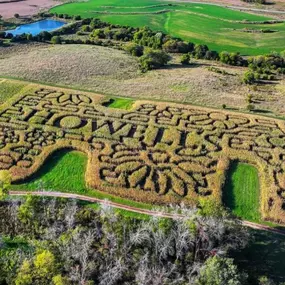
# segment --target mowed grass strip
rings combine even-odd
[[[106,104],[104,105],[107,107],[120,109],[127,110],[131,109],[133,105],[134,101],[130,99],[120,98],[111,98],[109,102]]]
[[[121,198],[96,190],[86,188],[85,175],[87,164],[87,156],[83,153],[76,151],[64,150],[60,150],[55,152],[52,156],[48,158],[42,167],[32,176],[22,183],[14,184],[11,186],[11,190],[28,191],[50,191],[72,193],[84,195],[97,198],[102,200],[107,199],[113,202],[144,209],[153,209],[152,205],[137,202]],[[134,215],[141,216],[140,214],[134,213]],[[121,212],[125,212],[122,209]]]
[[[259,222],[261,220],[261,216],[259,210],[259,180],[258,173],[257,169],[253,166],[244,163],[234,162],[231,166],[228,174],[225,186],[223,192],[223,200],[226,207],[230,208],[235,215],[246,220]]]
[[[20,92],[27,84],[23,82],[21,83],[22,82],[11,81],[3,79],[1,80],[0,78],[0,104],[4,103],[6,100],[12,97]]]

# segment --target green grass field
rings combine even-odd
[[[84,17],[91,17],[98,18],[111,23],[137,27],[148,26],[154,30],[162,31],[176,37],[196,43],[207,44],[212,50],[223,51],[235,51],[247,55],[255,55],[284,50],[285,42],[285,23],[273,24],[268,25],[262,24],[249,24],[237,22],[242,20],[255,21],[262,21],[270,19],[263,16],[250,14],[213,5],[188,3],[172,4],[168,2],[145,0],[136,1],[134,0],[127,1],[111,0],[90,0],[86,2],[74,2],[61,5],[51,9],[51,12],[64,13],[72,15],[80,15]],[[269,29],[276,31],[272,33],[248,33],[241,30],[246,28],[253,30]]]
[[[229,171],[225,187],[223,191],[223,196],[224,204],[233,211],[234,214],[246,220],[254,221],[259,222],[261,218],[259,210],[259,185],[258,172],[256,168],[247,164],[234,162]]]
[[[134,102],[134,101],[130,99],[120,98],[111,98],[109,102],[106,104],[103,105],[112,108],[116,108],[120,109],[127,110],[131,109]]]

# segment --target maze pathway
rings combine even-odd
[[[81,92],[69,91],[56,88],[40,88],[17,96],[2,106],[0,113],[0,169],[9,169],[15,181],[23,180],[34,173],[55,150],[66,148],[84,151],[88,156],[86,179],[89,186],[110,193],[134,200],[160,204],[177,203],[193,204],[200,198],[212,197],[221,202],[221,190],[230,161],[237,160],[253,164],[258,168],[260,174],[261,192],[261,210],[264,218],[284,222],[285,217],[285,125],[283,121],[263,117],[169,103],[137,101],[130,111],[109,108],[102,105],[102,99]]]

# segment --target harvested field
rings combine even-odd
[[[19,15],[24,16],[31,16],[41,11],[41,10],[45,10],[50,8],[58,4],[59,3],[54,0],[26,0],[24,1],[11,1],[9,4],[9,1],[0,1],[0,14],[5,18],[9,18],[14,17],[14,14],[18,13]]]
[[[61,85],[117,96],[173,101],[216,107],[221,107],[224,103],[230,108],[245,109],[247,95],[251,94],[257,102],[257,109],[271,111],[278,115],[285,115],[285,80],[258,87],[258,90],[252,90],[247,86],[241,84],[241,78],[246,69],[220,65],[219,63],[206,61],[197,61],[191,60],[195,63],[187,68],[180,65],[177,58],[173,58],[172,65],[164,69],[152,71],[145,74],[139,73],[136,59],[118,50],[95,46],[75,45],[36,45],[26,45],[14,46],[0,49],[0,75],[21,78],[27,80]],[[213,73],[207,69],[211,64],[232,75],[224,75]]]
[[[52,153],[61,149],[72,149],[86,153],[88,157],[87,169],[85,177],[88,186],[115,195],[136,201],[155,204],[181,203],[192,204],[201,199],[213,198],[220,204],[222,200],[222,186],[225,181],[225,175],[231,161],[236,160],[253,164],[259,170],[261,193],[260,199],[262,218],[285,223],[285,122],[256,116],[170,103],[158,103],[150,101],[136,101],[129,111],[102,106],[109,99],[99,95],[31,84],[27,84],[26,88],[2,106],[0,114],[1,145],[0,152],[0,168],[10,170],[14,182],[21,182],[33,175]]]

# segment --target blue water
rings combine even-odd
[[[53,20],[43,20],[41,21],[35,22],[30,24],[26,24],[19,26],[16,29],[12,30],[8,30],[4,32],[8,33],[12,33],[15,37],[15,35],[20,35],[25,33],[27,34],[31,34],[34,36],[38,35],[40,32],[45,31],[52,31],[57,29],[61,27],[66,24],[65,22]]]

